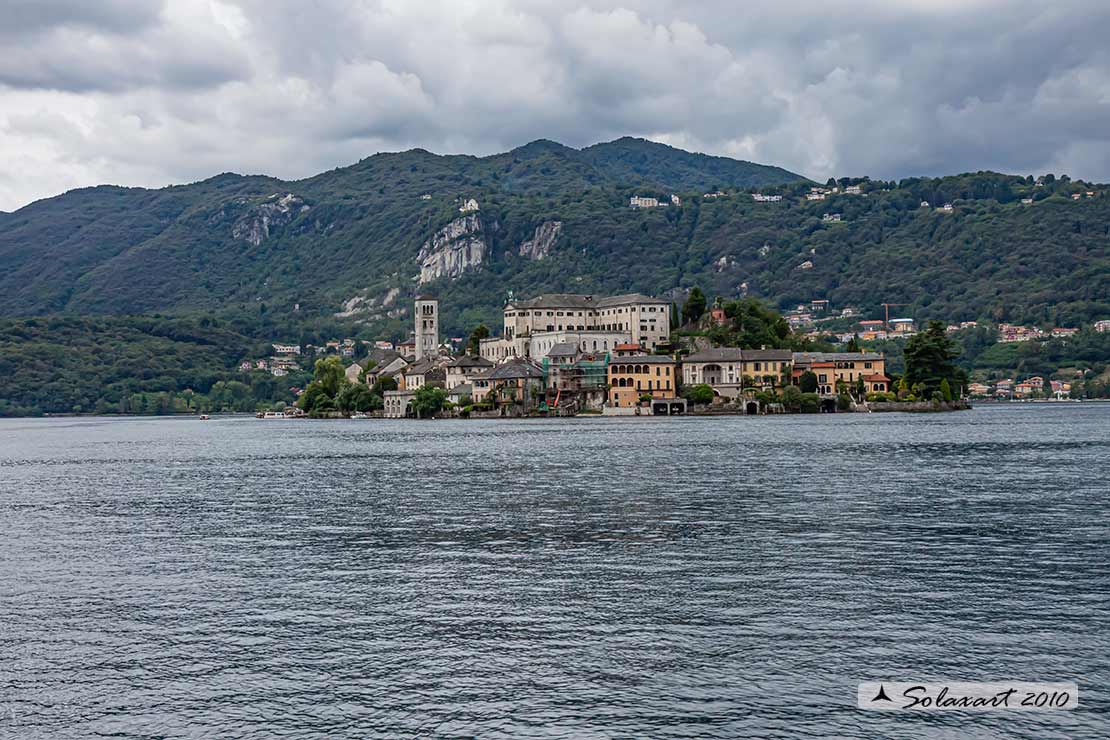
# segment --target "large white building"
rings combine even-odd
[[[572,294],[548,294],[525,300],[511,299],[503,309],[504,322],[502,338],[482,341],[482,356],[495,362],[512,355],[533,357],[560,342],[575,342],[585,351],[603,351],[612,349],[617,343],[636,343],[648,352],[668,342],[670,333],[670,301],[639,294],[604,297]]]

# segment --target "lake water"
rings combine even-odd
[[[691,737],[1110,738],[1110,405],[988,407],[954,414],[438,422],[143,419],[0,420],[0,737],[389,737]],[[1042,713],[875,713],[855,708],[856,683],[869,679],[1075,681],[1080,685],[1080,709]]]

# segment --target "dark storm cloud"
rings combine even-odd
[[[395,0],[199,0],[172,2],[0,2],[14,20],[0,36],[0,156],[33,168],[34,177],[0,176],[0,209],[69,187],[105,180],[154,185],[231,169],[299,177],[379,151],[419,146],[442,152],[491,153],[543,137],[578,146],[627,134],[645,136],[681,147],[775,164],[818,178],[850,173],[890,178],[991,168],[1022,173],[1053,171],[1091,179],[1110,180],[1110,4],[1089,0],[1061,3],[988,0],[893,0],[756,4],[638,0],[557,5],[537,0],[412,3]]]
[[[0,35],[12,35],[32,33],[62,27],[96,29],[118,33],[136,30],[157,23],[163,4],[162,0],[4,0],[0,5]]]

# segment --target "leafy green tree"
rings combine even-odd
[[[804,342],[793,335],[789,325],[781,315],[754,298],[745,298],[737,301],[727,302],[722,306],[728,320],[725,326],[714,326],[708,334],[714,345],[739,347],[743,349],[756,348],[783,348],[804,349]]]
[[[467,349],[467,353],[473,356],[479,355],[480,351],[480,341],[490,337],[490,330],[484,323],[480,323],[471,333],[468,340]]]
[[[367,385],[347,383],[340,391],[336,399],[336,405],[339,410],[345,413],[358,412],[365,412],[372,409],[374,397]]]
[[[803,372],[799,380],[799,387],[802,393],[814,393],[817,391],[819,384],[817,375],[811,371],[808,370]]]
[[[707,384],[698,384],[690,387],[685,390],[684,395],[690,402],[696,405],[705,405],[711,403],[714,397],[714,392],[711,386]]]
[[[443,410],[447,400],[447,392],[442,388],[425,385],[416,391],[410,404],[411,409],[416,418],[429,418]]]
[[[954,363],[959,354],[958,345],[946,335],[944,322],[930,321],[927,329],[907,340],[904,352],[904,359],[906,368],[905,379],[915,390],[915,394],[920,398],[929,398],[933,390],[940,390],[941,380],[948,379],[951,385],[963,386],[967,375]],[[919,385],[923,387],[919,393],[915,388]]]
[[[784,388],[782,392],[782,401],[784,408],[788,411],[795,413],[801,411],[803,392],[798,386],[790,385]]]
[[[314,382],[320,383],[325,394],[334,399],[338,394],[346,380],[345,368],[339,356],[333,355],[317,360],[314,364]]]
[[[815,393],[801,393],[801,411],[804,413],[817,413],[820,409],[820,397]]]
[[[690,292],[683,307],[683,321],[688,324],[695,322],[704,314],[707,303],[705,295],[699,287],[695,286]]]

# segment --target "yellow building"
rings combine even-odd
[[[612,358],[608,369],[609,391],[609,405],[618,408],[629,408],[639,405],[641,396],[649,395],[654,399],[674,399],[677,394],[677,362],[670,357],[654,355],[636,355]]]
[[[862,352],[856,353],[838,353],[811,352],[793,354],[793,375],[796,383],[807,370],[813,372],[818,378],[818,393],[825,395],[835,395],[838,391],[838,385],[843,383],[849,391],[854,390],[861,378],[867,392],[882,391],[889,391],[890,380],[885,374],[885,359],[881,353]]]

